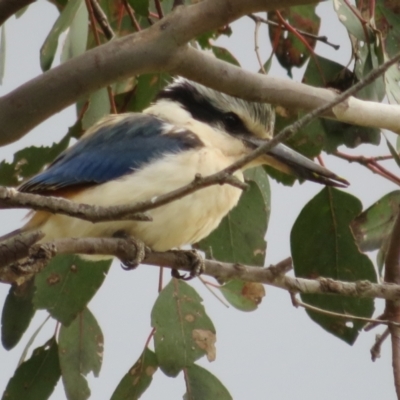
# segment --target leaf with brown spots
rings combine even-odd
[[[232,280],[220,287],[220,290],[228,302],[234,307],[242,311],[253,311],[257,309],[262,300],[265,295],[265,289],[263,285],[259,283],[251,282],[246,282],[239,280]]]
[[[139,399],[150,385],[153,378],[153,374],[158,370],[158,364],[156,356],[154,352],[147,348],[146,348],[136,362],[122,379],[115,390],[110,400],[130,400]]]
[[[95,262],[84,260],[78,256],[74,255],[63,255],[53,258],[51,261],[40,273],[35,276],[35,283],[36,289],[33,299],[33,303],[36,309],[47,309],[51,315],[53,317],[67,326],[74,320],[77,314],[83,310],[102,284],[110,266],[111,260]]]
[[[160,368],[167,376],[176,376],[185,367],[193,364],[196,360],[205,355],[212,361],[215,357],[215,329],[212,322],[207,315],[202,304],[202,299],[192,287],[186,283],[180,280],[172,279],[168,285],[162,290],[154,305],[151,315],[152,326],[156,329],[154,339],[155,351]]]

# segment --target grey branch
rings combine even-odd
[[[309,279],[297,278],[285,275],[291,266],[291,259],[289,258],[274,266],[263,268],[237,264],[226,263],[213,260],[204,260],[204,274],[213,277],[222,282],[234,279],[240,279],[251,282],[256,282],[277,287],[295,293],[323,294],[332,295],[341,295],[360,298],[381,298],[389,300],[400,300],[400,285],[387,283],[378,284],[367,281],[347,282],[338,281],[328,278]],[[119,258],[123,261],[140,261],[144,264],[165,267],[182,271],[191,271],[193,256],[187,251],[152,252],[149,248],[144,248],[141,242],[131,238],[93,238],[73,239],[59,239],[53,242],[32,246],[28,252],[25,246],[23,251],[19,253],[19,258],[24,259],[22,271],[18,270],[18,265],[14,264],[11,268],[18,278],[10,282],[4,274],[4,263],[0,265],[0,281],[19,284],[25,280],[24,276],[32,277],[32,268],[25,274],[25,265],[31,266],[36,260],[49,259],[57,254],[98,254],[114,256]],[[10,240],[8,244],[10,252],[16,251]],[[19,237],[18,242],[23,241],[23,237]],[[33,263],[28,263],[30,258]]]
[[[227,24],[249,13],[272,10],[284,6],[300,5],[312,2],[308,0],[271,0],[267,2],[263,0],[205,0],[189,6],[177,7],[172,13],[147,29],[109,42],[84,53],[26,83],[0,99],[0,145],[8,144],[19,139],[31,129],[47,118],[90,93],[121,79],[125,79],[138,74],[163,71],[183,76],[224,92],[250,100],[278,104],[293,109],[312,110],[336,98],[337,94],[330,90],[317,88],[283,79],[275,78],[251,73],[210,56],[187,45],[189,41],[200,34]],[[400,133],[399,106],[367,102],[351,98],[342,106],[337,106],[327,112],[325,116],[365,126],[378,126]]]

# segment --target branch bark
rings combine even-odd
[[[298,5],[313,2],[308,0],[293,0],[279,1],[251,0],[244,2],[240,0],[206,0],[190,6],[178,7],[170,14],[146,30],[115,40],[93,49],[59,66],[28,82],[0,99],[0,145],[8,144],[19,139],[31,129],[52,115],[92,92],[117,80],[144,73],[165,71],[192,79],[215,89],[250,100],[278,104],[293,109],[312,110],[335,99],[337,94],[330,90],[317,88],[287,80],[254,74],[214,58],[187,45],[190,40],[200,34],[227,24],[244,15],[254,12],[265,11],[285,6]],[[399,106],[367,102],[350,98],[347,102],[330,110],[324,116],[365,126],[377,126],[400,133]]]
[[[394,225],[388,250],[385,261],[385,268],[384,281],[389,283],[400,284],[400,244],[399,240],[400,234],[400,208]],[[389,326],[389,331],[391,336],[392,352],[392,362],[395,388],[396,390],[397,398],[400,399],[400,327]],[[385,310],[383,315],[389,320],[395,322],[400,322],[400,303],[399,299],[388,299],[386,302]]]
[[[367,281],[347,282],[338,281],[328,278],[309,279],[297,278],[285,275],[291,264],[291,259],[287,259],[276,265],[265,268],[221,262],[213,260],[204,260],[204,269],[203,274],[214,277],[219,281],[225,281],[236,279],[270,285],[295,293],[341,295],[353,297],[380,298],[395,301],[400,301],[400,285],[387,283],[378,284]],[[33,263],[37,258],[41,261],[46,257],[46,261],[57,254],[98,254],[118,257],[124,262],[136,261],[145,264],[165,267],[182,271],[191,272],[193,260],[193,252],[184,251],[152,252],[149,248],[144,248],[142,243],[132,238],[109,238],[59,239],[53,242],[35,245],[28,251],[26,246],[20,246],[24,238],[20,237],[16,240],[19,247],[19,259],[30,257]],[[0,281],[8,283],[15,283],[19,284],[25,281],[26,274],[24,269],[18,276],[18,266],[14,264],[11,269],[14,274],[11,282],[3,271],[10,270],[3,262],[0,266]],[[16,249],[9,240],[8,245],[9,252],[15,254]],[[29,269],[28,277],[32,277],[32,269]],[[32,264],[25,260],[23,266]]]
[[[32,3],[36,1],[34,0],[0,0],[0,26],[10,17],[23,8]]]

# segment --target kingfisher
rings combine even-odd
[[[206,176],[219,172],[272,138],[274,128],[275,116],[272,105],[247,101],[213,90],[198,83],[181,78],[177,78],[159,93],[152,104],[141,113],[126,113],[107,116],[94,125],[72,146],[58,156],[48,168],[21,185],[18,189],[23,192],[63,197],[76,202],[105,207],[130,204],[156,198],[190,183],[197,175]],[[93,223],[69,216],[42,211],[33,212],[29,220],[17,233],[40,229],[45,235],[42,241],[49,242],[59,238],[78,237],[112,237],[117,232],[123,232],[140,240],[155,251],[163,251],[198,242],[210,234],[239,200],[243,190],[228,184],[207,187],[167,204],[149,211],[152,221],[113,221]],[[261,165],[269,165],[276,169],[303,179],[331,186],[344,187],[349,184],[346,180],[282,144],[278,145],[233,174],[238,180],[244,181],[243,170]]]

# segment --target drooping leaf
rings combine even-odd
[[[149,13],[149,0],[128,0],[129,3],[136,13],[142,16],[147,17]]]
[[[151,324],[156,330],[154,336],[155,353],[161,370],[168,376],[176,376],[183,368],[193,364],[199,358],[206,355],[209,361],[215,360],[215,329],[212,322],[207,315],[202,304],[202,299],[193,288],[186,283],[180,280],[172,279],[168,285],[161,291],[153,307],[151,314]]]
[[[103,117],[110,113],[110,101],[107,89],[106,88],[102,88],[91,95],[89,99],[89,105],[82,119],[82,128],[85,130],[89,128],[97,122]]]
[[[36,174],[46,165],[52,162],[61,152],[67,148],[69,141],[69,136],[68,134],[58,143],[56,143],[49,147],[35,147],[33,146],[24,148],[14,154],[14,158],[12,163],[8,163],[5,161],[0,162],[0,184],[6,186],[18,186],[23,180]]]
[[[89,26],[88,21],[88,13],[86,4],[82,1],[71,24],[61,52],[61,64],[81,54],[86,50],[88,33]]]
[[[223,285],[219,288],[221,292],[229,303],[236,308],[242,311],[253,311],[257,309],[262,300],[265,295],[265,290],[264,286],[260,283],[256,282],[247,282],[237,279],[230,281]]]
[[[372,282],[376,282],[376,275],[370,259],[359,251],[349,226],[350,222],[361,212],[361,204],[358,199],[348,194],[333,188],[325,188],[310,201],[303,209],[294,224],[291,234],[291,247],[295,273],[299,277],[309,278],[326,277],[344,281],[368,280]],[[365,317],[371,317],[374,309],[373,299],[350,298],[343,296],[332,296],[303,294],[302,299],[307,303],[326,310],[347,314]],[[306,310],[310,317],[326,330],[348,343],[353,344],[364,324],[359,321],[349,322],[342,318],[338,318]]]
[[[60,34],[69,28],[83,0],[69,0],[65,7],[56,21],[41,48],[40,53],[40,64],[43,71],[48,70],[51,66],[53,62],[56,51],[58,46],[58,42]]]
[[[94,262],[85,260],[75,255],[61,255],[55,257],[51,261],[35,278],[36,291],[33,300],[36,309],[47,309],[52,316],[67,327],[86,306],[103,282],[110,266],[111,260]]]
[[[158,364],[156,356],[154,352],[147,348],[146,348],[137,361],[122,379],[112,395],[111,400],[135,400],[140,398],[150,385],[154,374],[158,368]]]
[[[158,74],[145,74],[140,76],[137,80],[137,84],[134,90],[135,92],[129,105],[128,110],[131,111],[141,111],[150,105],[150,104],[154,99],[155,95],[168,83],[168,75],[164,73]]]
[[[288,71],[288,75],[291,77],[291,71],[293,67],[301,67],[307,61],[310,56],[310,49],[315,49],[316,41],[314,38],[306,37],[300,34],[285,30],[280,27],[269,25],[269,35],[272,47],[278,60],[282,67]],[[302,30],[312,34],[317,35],[320,27],[320,19],[315,11],[316,5],[310,5],[296,6],[280,10],[280,14],[286,22],[294,28]],[[280,24],[281,21],[276,11],[268,12],[268,19]],[[302,36],[302,40],[298,37]]]
[[[383,245],[384,241],[388,238],[392,231],[393,225],[400,206],[400,191],[396,190],[385,195],[380,199],[356,217],[351,223],[351,228],[358,245],[362,251],[370,251],[378,249]]]
[[[393,158],[393,159],[400,168],[400,158],[399,154],[394,147],[387,138],[386,135],[384,135],[387,146]]]
[[[57,382],[60,377],[60,369],[58,355],[58,346],[54,339],[45,345],[34,350],[31,358],[20,365],[17,369],[14,375],[10,380],[3,395],[2,400],[45,400],[49,398],[53,391]]]
[[[209,399],[228,400],[232,400],[232,397],[225,387],[215,376],[205,369],[195,364],[194,364],[186,368],[186,392],[182,399],[187,400],[200,400]]]
[[[35,313],[32,301],[34,290],[33,280],[31,280],[18,287],[14,286],[11,286],[3,307],[1,319],[1,337],[2,343],[5,349],[10,350],[17,344],[28,327]]]
[[[232,210],[228,214],[222,221],[217,229],[212,232],[209,236],[198,243],[198,247],[202,250],[206,252],[207,257],[213,257],[221,261],[263,266],[264,262],[266,247],[266,243],[264,238],[268,223],[270,211],[270,192],[268,178],[263,169],[258,169],[245,174],[249,181],[250,188],[242,194],[239,204]]]
[[[376,26],[382,33],[381,38],[384,43],[384,49],[387,54],[387,58],[391,58],[397,54],[400,50],[400,11],[395,2],[391,2],[380,0],[376,0],[375,17]],[[393,65],[385,72],[386,93],[390,103],[400,103],[400,88],[399,84],[400,80],[400,73],[398,65]]]
[[[240,64],[237,59],[233,56],[231,52],[230,52],[226,49],[222,47],[216,46],[211,46],[212,51],[213,53],[217,58],[234,65],[239,66],[240,66]]]
[[[59,336],[59,355],[60,365],[65,392],[68,400],[86,400],[90,395],[90,390],[87,384],[85,377],[89,372],[93,372],[94,376],[98,376],[100,371],[103,354],[103,346],[104,342],[101,330],[93,314],[87,308],[84,309],[68,327],[61,326]]]
[[[340,22],[345,26],[349,33],[356,37],[359,40],[368,40],[365,36],[365,31],[359,18],[355,14],[354,9],[352,10],[350,5],[343,0],[336,0],[333,4],[336,12],[338,16]]]

